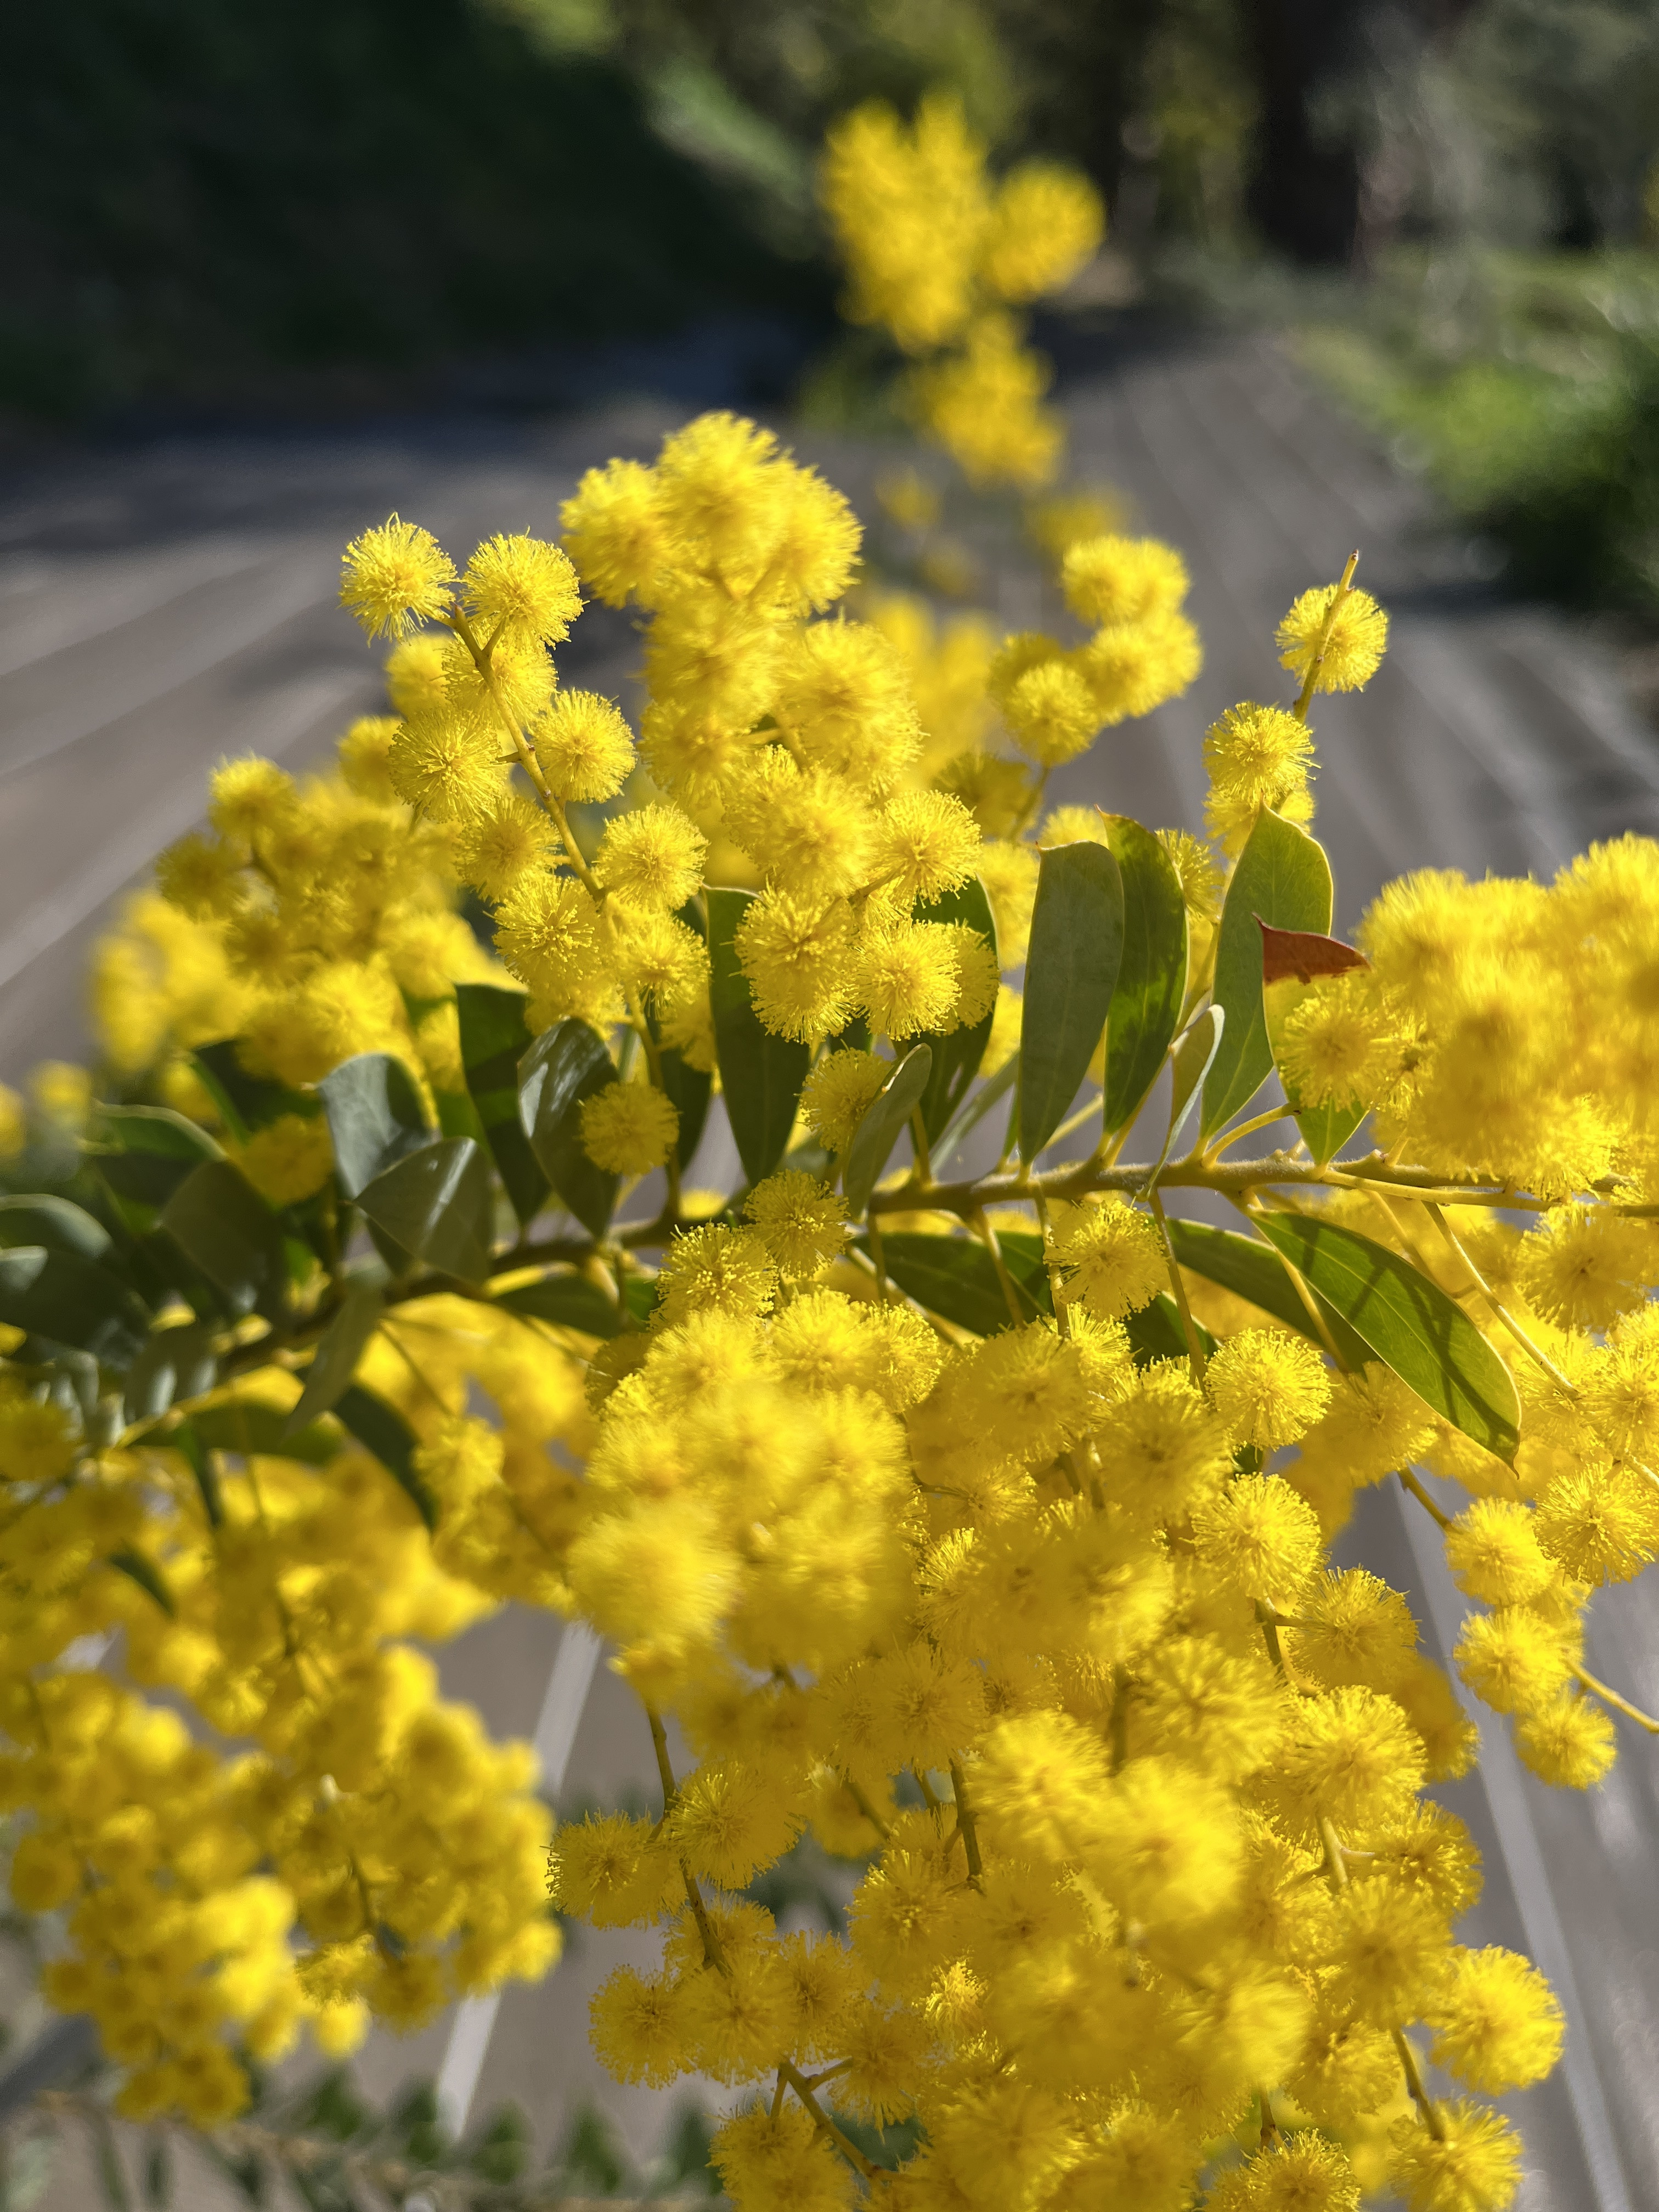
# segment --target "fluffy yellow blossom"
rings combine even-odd
[[[1231,708],[1208,730],[1204,741],[1205,763],[1211,780],[1206,820],[1211,836],[1231,852],[1238,849],[1260,812],[1269,808],[1298,822],[1310,819],[1313,809],[1307,783],[1314,754],[1307,726],[1280,708],[1246,702]]]
[[[1209,1362],[1205,1382],[1213,1402],[1234,1439],[1267,1452],[1296,1441],[1322,1416],[1330,1401],[1333,1386],[1318,1350],[1304,1340],[1264,1330],[1244,1329],[1229,1338]]]
[[[354,614],[371,638],[383,634],[403,637],[415,624],[441,617],[452,605],[456,569],[429,532],[420,526],[404,523],[394,514],[384,526],[367,532],[351,544],[344,556],[339,601]]]
[[[470,617],[483,627],[490,642],[501,635],[530,637],[545,645],[564,639],[582,604],[569,556],[556,547],[527,537],[498,534],[475,550],[461,580],[461,595]]]
[[[866,1111],[890,1075],[895,1063],[875,1054],[842,1049],[826,1054],[812,1069],[802,1093],[802,1111],[808,1126],[831,1152],[844,1152]]]
[[[839,1255],[851,1237],[844,1207],[832,1190],[801,1170],[784,1170],[766,1179],[751,1191],[744,1206],[744,1217],[760,1231],[772,1259],[783,1274],[794,1277],[813,1275]]]
[[[582,1148],[597,1165],[617,1174],[641,1175],[663,1164],[674,1143],[678,1124],[678,1110],[662,1093],[644,1082],[612,1083],[581,1103],[580,1114]]]
[[[1146,1304],[1169,1284],[1168,1263],[1161,1239],[1151,1217],[1118,1198],[1081,1207],[1054,1238],[1054,1255],[1062,1276],[1059,1294],[1063,1302],[1080,1301],[1097,1320],[1112,1320]]]
[[[552,790],[558,797],[592,801],[611,798],[621,787],[631,769],[634,755],[632,734],[615,706],[589,692],[570,691],[559,694],[534,728],[533,739],[536,757]]]
[[[283,1115],[265,1127],[255,1132],[240,1150],[239,1164],[256,1189],[272,1205],[280,1207],[306,1198],[321,1188],[334,1165],[328,1124],[322,1115]]]
[[[1190,584],[1186,564],[1176,550],[1155,539],[1133,539],[1109,534],[1073,543],[1066,551],[1061,570],[1061,587],[1073,612],[1083,621],[1097,625],[1138,622],[1177,611],[1184,601]]]
[[[1034,1176],[1014,1163],[1020,1054],[1069,990],[1031,923],[1066,871],[1042,855],[1105,835],[1095,809],[1046,801],[1045,773],[1189,684],[1200,659],[1180,556],[1097,511],[1053,529],[1080,642],[952,620],[875,590],[846,618],[860,533],[844,500],[760,425],[715,413],[584,479],[563,511],[566,546],[492,536],[459,577],[434,542],[395,520],[348,556],[348,596],[368,628],[393,634],[387,713],[354,725],[327,775],[234,761],[99,964],[96,1000],[114,1100],[76,1069],[46,1073],[2,1152],[0,1763],[15,1910],[57,1915],[42,1994],[93,2021],[129,2116],[218,2127],[303,2033],[328,2055],[553,1965],[559,1915],[635,1932],[591,2008],[593,2048],[623,2081],[728,2084],[714,2157],[739,2212],[858,2201],[860,2122],[889,2128],[876,2193],[1046,2212],[1347,2212],[1386,2172],[1414,2212],[1501,2206],[1516,2172],[1510,2139],[1475,2106],[1408,2107],[1399,2038],[1481,2094],[1540,2079],[1557,2055],[1559,2013],[1525,1961],[1455,1941],[1480,1878],[1468,1832],[1422,1792],[1473,1761],[1464,1692],[1510,1715],[1519,1756],[1552,1786],[1593,1784],[1615,1750],[1606,1693],[1581,1665],[1591,1594],[1659,1554],[1659,1321],[1649,1298],[1659,846],[1624,838],[1540,884],[1423,875],[1385,890],[1361,932],[1371,970],[1266,1012],[1214,951],[1230,864],[1187,832],[1118,839],[1125,951],[1085,1101],[1125,1053],[1192,1060],[1220,1011],[1303,1103],[1359,1101],[1375,1115],[1378,1154],[1357,1175],[1304,1157],[1131,1137]],[[917,356],[906,403],[979,478],[1033,482],[1060,445],[1012,300],[1061,278],[1094,236],[1087,191],[1041,168],[996,181],[955,108],[844,125],[825,173],[859,307]],[[553,1829],[531,1752],[441,1697],[433,1649],[509,1601],[586,1624],[652,1719],[661,1797]],[[1358,1486],[1423,1459],[1449,1570],[1474,1603],[1450,1677],[1422,1652],[1406,1599],[1327,1547]],[[1211,732],[1212,824],[1230,852],[1266,806],[1306,822],[1312,740],[1292,713],[1240,707]],[[612,702],[560,687],[554,654],[586,593],[633,610],[643,638],[640,750]],[[781,1932],[761,1899],[805,1833],[856,1864],[843,1928]],[[928,1042],[927,1078],[861,1218],[839,1168],[911,1038]],[[1261,1228],[1317,1224],[1308,1275],[1377,1357],[1339,1373]],[[677,1169],[713,1112],[744,1163],[726,1188],[684,1192]],[[1360,681],[1378,624],[1351,594],[1316,677]],[[1231,1236],[1182,1237],[1178,1279],[1147,1193],[1176,1214],[1239,1199]],[[1073,949],[1098,953],[1117,910],[1079,900]],[[1304,674],[1329,595],[1291,620]],[[119,1673],[83,1663],[89,1637],[119,1638]],[[1378,1318],[1379,1243],[1400,1297]]]
[[[1310,589],[1298,596],[1279,626],[1275,641],[1280,650],[1280,663],[1302,684],[1315,669],[1314,690],[1322,693],[1358,690],[1368,683],[1380,665],[1387,644],[1388,617],[1369,593],[1358,589],[1329,586]]]

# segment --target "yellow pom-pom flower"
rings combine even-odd
[[[468,718],[448,715],[402,725],[388,752],[387,767],[393,789],[418,815],[438,823],[474,825],[494,814],[504,793],[504,769],[500,758],[501,746],[487,730]]]
[[[1550,2073],[1562,2051],[1565,2026],[1561,2009],[1544,1977],[1528,1961],[1499,1947],[1455,1953],[1447,1978],[1425,2016],[1436,2030],[1431,2059],[1474,2088],[1496,2094],[1529,2086]]]
[[[1480,1499],[1473,1503],[1445,1534],[1446,1562],[1460,1588],[1469,1596],[1498,1607],[1522,1604],[1540,1594],[1553,1580],[1556,1571],[1539,1544],[1529,1509],[1516,1500]]]
[[[1068,604],[1080,619],[1096,625],[1141,622],[1179,611],[1186,597],[1190,583],[1185,562],[1175,549],[1155,539],[1136,539],[1109,534],[1073,544],[1066,552],[1061,570],[1061,586]]]
[[[803,1090],[801,1109],[807,1126],[831,1152],[844,1152],[868,1108],[891,1074],[895,1062],[874,1054],[854,1048],[828,1051],[812,1067]]]
[[[1516,1746],[1524,1763],[1545,1782],[1557,1787],[1587,1789],[1601,1780],[1614,1763],[1617,1747],[1616,1733],[1611,1716],[1589,1697],[1569,1693],[1530,1711],[1521,1719],[1516,1729]]]
[[[1231,852],[1237,849],[1262,809],[1274,810],[1293,820],[1306,821],[1312,813],[1307,783],[1313,760],[1311,741],[1305,726],[1279,708],[1246,702],[1230,708],[1206,734],[1203,757],[1211,780],[1206,819],[1211,836]]]
[[[507,898],[526,872],[544,867],[556,844],[556,831],[544,811],[510,790],[497,796],[489,812],[461,826],[453,849],[459,875],[484,897],[498,903]]]
[[[582,606],[575,572],[567,554],[556,546],[526,536],[498,534],[478,546],[468,563],[460,588],[469,614],[483,627],[487,645],[503,634],[549,645],[564,638]]]
[[[858,1000],[866,1009],[872,1031],[897,1041],[921,1032],[948,1031],[958,1025],[961,990],[957,945],[952,930],[940,924],[900,924],[867,928],[859,948],[854,990]]]
[[[1098,1203],[1085,1203],[1060,1230],[1054,1238],[1054,1255],[1061,1275],[1059,1295],[1062,1303],[1080,1302],[1097,1321],[1111,1321],[1147,1305],[1169,1283],[1167,1258],[1157,1228],[1151,1217],[1117,1196]]]
[[[1330,1375],[1316,1348],[1302,1338],[1275,1331],[1245,1329],[1229,1337],[1209,1362],[1206,1379],[1211,1399],[1236,1441],[1268,1452],[1297,1441],[1324,1413],[1333,1395]]]
[[[886,807],[878,824],[871,860],[874,878],[899,897],[932,900],[964,883],[971,874],[981,841],[979,826],[960,800],[940,792],[913,792],[898,794]]]
[[[1006,177],[995,198],[980,255],[979,274],[987,289],[998,298],[1016,303],[1033,301],[1065,285],[1097,251],[1104,231],[1104,213],[1097,191],[1078,171],[1057,164],[1034,161],[1021,164]]]
[[[1530,1711],[1552,1701],[1567,1684],[1574,1661],[1573,1642],[1553,1620],[1531,1607],[1518,1606],[1468,1618],[1453,1656],[1462,1679],[1481,1699],[1499,1712]]]
[[[418,623],[440,618],[451,608],[456,573],[451,560],[428,532],[392,515],[385,525],[365,532],[349,546],[343,557],[339,602],[353,613],[369,637],[387,635],[401,638]]]
[[[592,802],[613,797],[629,776],[634,761],[634,741],[625,720],[613,704],[594,694],[575,690],[559,694],[538,722],[532,732],[535,755],[551,790],[560,798]]]
[[[678,1128],[678,1110],[662,1091],[644,1082],[611,1083],[581,1103],[580,1113],[581,1143],[590,1160],[605,1170],[620,1175],[641,1175],[664,1164],[673,1145]]]
[[[850,910],[842,899],[823,903],[798,899],[781,889],[769,888],[757,896],[739,923],[734,941],[738,960],[751,987],[755,1010],[763,1024],[778,1034],[814,1042],[842,1029],[853,1012],[853,921]]]
[[[197,921],[229,918],[246,896],[239,855],[224,843],[191,833],[166,850],[156,861],[156,886],[163,900]]]
[[[296,1203],[320,1188],[333,1169],[333,1155],[327,1120],[320,1115],[307,1116],[289,1114],[254,1132],[237,1154],[239,1166],[254,1187],[272,1206],[280,1207]]]
[[[1659,1253],[1650,1223],[1620,1217],[1602,1207],[1570,1206],[1547,1214],[1539,1226],[1522,1240],[1518,1276],[1528,1304],[1551,1321],[1565,1328],[1607,1329],[1624,1314],[1642,1305],[1659,1270]]]
[[[1504,2212],[1513,2203],[1522,2173],[1521,2145],[1512,2128],[1500,2115],[1485,2107],[1457,2101],[1437,2105],[1440,2134],[1431,2134],[1415,2117],[1397,2122],[1390,2142],[1389,2173],[1409,2212]]]
[[[560,510],[566,548],[583,582],[606,605],[620,607],[632,596],[648,604],[671,549],[654,471],[635,460],[618,459],[586,472],[576,491]]]
[[[1253,1599],[1283,1605],[1292,1601],[1316,1571],[1322,1547],[1317,1518],[1305,1501],[1279,1477],[1243,1476],[1194,1510],[1192,1533],[1200,1554],[1215,1574]]]
[[[766,1178],[751,1190],[744,1207],[744,1217],[760,1231],[772,1258],[783,1275],[798,1278],[816,1274],[845,1249],[852,1233],[842,1200],[830,1187],[802,1170],[783,1170]]]
[[[1352,587],[1342,593],[1333,620],[1330,611],[1342,587],[1334,585],[1309,589],[1298,597],[1279,625],[1276,636],[1282,665],[1304,685],[1317,660],[1314,690],[1323,694],[1362,689],[1376,672],[1386,649],[1389,623],[1387,614],[1366,592]]]
[[[240,854],[250,852],[260,840],[269,840],[291,823],[297,796],[293,779],[274,763],[255,757],[225,762],[214,774],[210,784],[208,812],[211,825]]]
[[[630,811],[608,823],[592,866],[597,880],[621,898],[654,908],[674,910],[684,906],[701,884],[708,841],[692,821],[677,807],[655,803]]]
[[[1368,970],[1355,969],[1339,977],[1322,980],[1286,1017],[1279,1039],[1278,1062],[1284,1080],[1300,1106],[1368,1105],[1383,1099],[1401,1077],[1407,1041]]]
[[[1049,658],[1023,672],[1008,684],[1003,702],[1003,713],[1017,743],[1027,757],[1045,769],[1061,764],[1085,750],[1101,728],[1103,718],[1093,684],[1069,658]]]

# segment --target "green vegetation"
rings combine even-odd
[[[1392,438],[1397,459],[1422,471],[1457,516],[1503,549],[1510,583],[1571,602],[1616,605],[1659,616],[1659,257],[1638,251],[1596,254],[1399,253],[1370,292],[1344,319],[1300,332],[1300,357],[1367,422]]]
[[[443,356],[532,342],[672,328],[696,312],[749,305],[827,313],[828,286],[818,272],[760,237],[732,186],[655,131],[628,71],[604,58],[549,55],[517,27],[460,0],[290,0],[280,8],[228,9],[218,0],[88,0],[76,9],[26,9],[12,26],[0,103],[0,255],[8,274],[0,316],[0,404],[70,416],[161,391],[198,399],[345,365],[375,381]]]

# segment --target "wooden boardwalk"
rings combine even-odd
[[[0,489],[0,1074],[80,1047],[76,981],[112,902],[160,846],[198,818],[204,772],[221,754],[257,749],[301,767],[378,694],[374,661],[331,602],[343,537],[393,509],[430,524],[460,554],[487,528],[554,532],[558,503],[586,465],[614,451],[651,451],[667,418],[645,407],[543,431],[412,426],[349,439],[183,440],[116,459],[76,459]],[[1632,829],[1659,835],[1659,738],[1629,709],[1592,639],[1552,615],[1507,605],[1472,579],[1462,549],[1436,536],[1415,493],[1314,398],[1266,342],[1169,343],[1078,380],[1069,395],[1078,472],[1121,486],[1143,526],[1183,547],[1207,665],[1189,698],[1105,739],[1054,793],[1198,827],[1203,726],[1235,699],[1282,696],[1270,635],[1290,599],[1363,548],[1362,579],[1393,611],[1394,642],[1382,673],[1364,697],[1322,703],[1318,825],[1338,874],[1338,927],[1350,927],[1385,878],[1425,865],[1547,874],[1589,841]],[[1526,1948],[1554,1978],[1574,2027],[1569,2059],[1545,2088],[1515,2102],[1530,2142],[1524,2212],[1636,2212],[1659,2204],[1659,1751],[1632,1729],[1608,1784],[1589,1798],[1546,1790],[1525,1775],[1488,1715],[1481,1775],[1446,1793],[1483,1842],[1489,1885],[1465,1939]],[[609,2088],[584,2048],[586,1996],[617,1960],[650,1952],[650,1938],[591,1936],[543,1988],[507,1993],[483,2071],[479,2104],[517,2098],[548,2136],[576,2098],[596,2095],[642,2145],[659,2124],[660,2104]],[[503,1732],[535,1729],[561,1632],[551,1618],[508,1611],[446,1655],[446,1680]],[[1447,1649],[1462,1609],[1437,1560],[1386,1492],[1370,1492],[1352,1548],[1411,1590],[1429,1644]],[[575,1732],[568,1786],[604,1799],[651,1774],[645,1728],[601,1667]],[[1638,1587],[1597,1600],[1589,1664],[1650,1706],[1659,1702],[1659,1602]],[[626,623],[584,616],[561,665],[586,684],[619,687],[632,646]],[[404,2045],[376,2044],[365,2063],[376,2083],[438,2067],[447,2026]],[[1033,579],[1011,571],[996,580],[997,612],[1020,626],[1037,611]],[[818,457],[860,497],[875,457],[846,447]]]

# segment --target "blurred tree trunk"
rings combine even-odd
[[[994,0],[994,19],[1018,64],[1026,106],[1025,134],[1033,145],[1080,163],[1095,179],[1110,206],[1115,207],[1124,161],[1123,125],[1141,106],[1146,51],[1163,10],[1164,0]]]
[[[1313,112],[1315,94],[1352,55],[1362,16],[1362,0],[1240,0],[1260,102],[1247,210],[1266,242],[1305,264],[1346,264],[1352,253],[1359,208],[1359,162],[1356,146],[1317,132]]]

